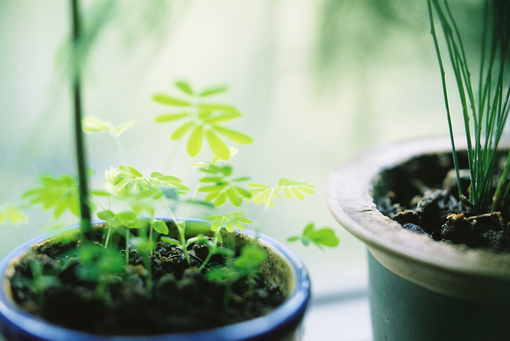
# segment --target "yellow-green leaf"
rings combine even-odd
[[[214,87],[208,88],[202,91],[200,94],[201,97],[204,97],[219,93],[224,92],[228,90],[228,87],[226,86],[216,86],[218,87]]]
[[[230,151],[227,145],[213,132],[209,130],[206,131],[206,136],[208,143],[215,155],[224,160],[228,160],[230,157]]]
[[[153,100],[161,104],[163,104],[173,106],[190,106],[191,104],[190,102],[178,99],[177,98],[166,95],[160,94],[158,94],[153,96]]]
[[[142,173],[141,173],[137,170],[134,168],[130,166],[123,166],[125,165],[119,167],[119,169],[125,173],[126,173],[136,178],[137,177],[143,177]]]
[[[160,115],[155,118],[155,121],[159,123],[167,122],[179,119],[185,117],[189,115],[188,113],[178,113],[176,114],[166,114]]]
[[[199,154],[202,148],[203,138],[203,127],[201,126],[197,126],[192,133],[188,141],[187,146],[187,151],[190,156],[193,157]]]
[[[191,87],[187,82],[183,81],[177,81],[175,84],[177,87],[187,94],[192,95],[193,95],[193,90]]]
[[[253,139],[247,135],[231,129],[219,126],[215,126],[214,129],[215,130],[220,133],[224,135],[233,141],[242,144],[249,144],[253,143]]]
[[[190,122],[185,124],[179,128],[172,134],[171,139],[173,140],[177,140],[181,138],[183,136],[194,126],[194,122]]]
[[[16,207],[8,207],[6,210],[6,214],[8,218],[12,223],[17,224],[24,222],[26,222],[28,219],[24,213],[19,209]]]
[[[297,199],[300,200],[304,200],[305,198],[302,192],[296,187],[292,187],[292,192]]]
[[[82,120],[82,130],[86,133],[91,133],[109,131],[110,129],[111,124],[96,117],[92,116],[85,116]]]
[[[155,222],[154,220],[153,226],[154,230],[155,230],[160,233],[165,235],[169,233],[169,231],[168,227],[164,221],[160,220],[156,220]]]

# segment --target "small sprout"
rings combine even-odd
[[[115,127],[110,121],[104,121],[96,117],[92,116],[87,116],[82,119],[82,123],[83,131],[86,133],[109,132],[112,137],[117,137],[119,136],[130,127],[134,126],[136,123],[136,121],[129,121],[119,125]]]
[[[253,273],[257,272],[259,266],[266,260],[267,256],[266,252],[261,248],[255,245],[247,245],[242,248],[241,253],[239,257],[235,259],[234,264],[235,268],[242,269],[246,273]]]
[[[339,238],[335,235],[335,231],[329,227],[315,228],[314,224],[310,222],[304,229],[301,236],[293,236],[288,238],[287,241],[292,242],[300,240],[304,244],[302,245],[309,246],[310,242],[314,244],[321,249],[323,249],[323,246],[330,247],[335,247],[339,245]]]
[[[98,212],[97,215],[98,218],[103,220],[106,221],[109,226],[112,226],[113,224],[114,219],[116,218],[116,214],[113,211],[109,210],[105,210]]]
[[[81,278],[90,281],[98,282],[103,277],[106,275],[124,275],[124,265],[118,249],[107,249],[95,244],[90,243],[88,244],[83,244],[78,250],[78,255],[84,264],[77,268],[77,275]]]
[[[232,283],[245,276],[252,276],[259,271],[259,266],[267,259],[267,255],[265,251],[256,245],[246,245],[241,250],[241,255],[232,262],[227,263],[227,265],[215,267],[209,270],[206,275],[207,278],[212,281],[221,282]]]
[[[22,198],[31,198],[31,203],[34,204],[38,203],[42,204],[44,209],[47,210],[53,208],[54,210],[54,217],[57,218],[61,216],[67,209],[75,216],[79,216],[79,202],[78,185],[75,179],[68,175],[63,175],[57,178],[53,176],[40,176],[40,187],[35,188],[24,193]]]
[[[28,220],[27,216],[24,213],[21,209],[15,206],[8,206],[4,207],[0,207],[0,224],[6,223],[8,221],[16,225],[27,222]]]
[[[106,170],[105,175],[108,181],[106,188],[110,193],[128,197],[132,196],[133,192],[137,193],[136,199],[140,200],[151,197],[156,200],[165,197],[174,200],[178,200],[178,194],[184,194],[189,191],[188,187],[182,184],[181,180],[175,176],[167,175],[157,172],[153,172],[149,178],[144,177],[143,174],[133,167],[129,166],[119,166],[119,173],[114,169]]]
[[[250,198],[250,192],[243,188],[237,185],[237,183],[250,179],[246,177],[240,177],[232,179],[229,178],[232,172],[232,168],[229,166],[221,166],[212,165],[202,170],[206,173],[215,175],[213,176],[205,176],[199,181],[202,183],[207,183],[211,185],[201,186],[198,191],[204,193],[208,193],[204,200],[207,202],[213,202],[215,206],[221,206],[226,203],[227,199],[233,206],[240,207],[244,199]]]
[[[239,229],[243,230],[245,229],[243,225],[244,224],[248,225],[252,222],[243,216],[241,212],[234,212],[232,213],[228,213],[224,215],[216,215],[208,217],[207,220],[212,221],[211,228],[212,231],[217,231],[223,227],[229,232],[233,232],[235,227],[239,228]]]
[[[247,185],[252,188],[251,192],[251,197],[246,200],[247,203],[254,201],[258,205],[264,203],[269,207],[274,207],[274,199],[281,199],[283,194],[287,199],[291,199],[294,197],[299,200],[304,200],[306,194],[313,194],[315,188],[313,185],[303,182],[292,181],[284,178],[281,178],[278,183],[278,187],[271,187],[267,185],[256,183],[251,183]]]

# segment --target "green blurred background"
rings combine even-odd
[[[268,215],[263,232],[281,241],[300,232],[307,222],[334,227],[341,239],[340,248],[324,251],[296,244],[288,244],[306,263],[311,273],[315,293],[324,293],[365,285],[365,247],[344,231],[330,215],[325,199],[328,174],[341,162],[369,147],[396,140],[448,133],[438,68],[429,28],[426,1],[388,0],[254,0],[124,1],[82,1],[84,21],[96,29],[90,37],[90,51],[83,77],[84,112],[117,124],[134,119],[139,123],[121,136],[129,164],[144,172],[161,171],[167,160],[174,158],[168,171],[192,185],[198,174],[186,166],[193,162],[209,160],[210,156],[205,150],[192,161],[186,154],[184,145],[169,140],[175,124],[156,125],[153,118],[167,110],[150,99],[155,92],[178,94],[172,83],[183,78],[199,89],[220,84],[229,85],[230,91],[217,97],[215,101],[236,105],[245,116],[231,125],[255,138],[255,144],[241,147],[239,154],[231,161],[237,175],[250,175],[254,181],[275,184],[282,177],[314,184],[318,192],[303,201],[278,201]],[[70,10],[68,1],[0,0],[0,206],[20,202],[21,193],[36,184],[38,173],[75,174],[69,86],[64,59],[57,57],[70,30]],[[51,215],[35,208],[28,210],[29,224],[15,226],[1,225],[0,255],[4,255],[18,244],[54,227]],[[114,142],[107,134],[87,135],[89,166],[97,171],[92,184],[101,188],[103,170],[121,163]],[[463,1],[462,12],[467,17],[478,10],[479,1]],[[262,211],[261,206],[247,205],[247,216],[255,220]],[[72,217],[66,217],[59,225],[77,221]],[[477,26],[466,19],[469,27]]]

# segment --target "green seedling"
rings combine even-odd
[[[32,286],[40,305],[44,302],[44,292],[46,288],[59,285],[60,281],[58,277],[52,274],[44,274],[43,264],[33,260],[29,262],[32,275]]]
[[[200,92],[195,92],[189,84],[180,80],[174,84],[182,91],[185,99],[162,94],[158,94],[153,97],[155,102],[172,107],[173,112],[160,115],[155,118],[156,122],[161,123],[165,123],[175,121],[184,121],[184,123],[170,135],[172,140],[178,140],[191,131],[187,143],[187,151],[189,155],[193,157],[199,154],[202,149],[204,136],[213,153],[223,160],[227,160],[231,157],[228,145],[224,142],[221,136],[225,137],[236,143],[243,144],[249,144],[253,142],[252,138],[241,132],[222,126],[227,122],[243,116],[236,108],[228,105],[204,103],[203,99],[212,95],[226,91],[227,87],[217,87],[206,89]]]
[[[233,206],[240,207],[244,199],[252,197],[249,191],[239,186],[238,183],[249,180],[249,177],[237,177],[232,179],[228,178],[232,175],[232,167],[227,165],[223,166],[212,165],[208,167],[200,169],[208,176],[204,176],[199,182],[207,184],[199,188],[199,192],[208,193],[204,200],[207,202],[214,202],[214,206],[222,206],[228,200]]]
[[[228,305],[233,283],[242,278],[247,278],[250,287],[247,295],[253,296],[254,279],[267,257],[266,251],[255,245],[246,245],[240,250],[240,254],[236,259],[235,230],[243,230],[252,223],[242,212],[218,213],[209,215],[203,223],[208,231],[189,238],[186,233],[187,219],[193,203],[201,203],[212,209],[229,204],[235,207],[242,207],[243,203],[265,204],[256,231],[260,231],[268,209],[274,207],[275,199],[302,199],[314,193],[315,187],[305,182],[299,182],[281,178],[274,187],[258,183],[249,183],[245,189],[241,184],[251,178],[244,176],[233,177],[233,167],[222,163],[237,153],[238,149],[225,143],[221,138],[227,138],[236,143],[245,144],[251,143],[252,139],[243,133],[224,127],[223,124],[242,116],[233,106],[204,103],[208,97],[226,91],[225,87],[211,88],[196,93],[187,82],[180,81],[175,83],[184,96],[179,98],[166,95],[154,95],[154,101],[181,110],[157,116],[156,122],[186,121],[172,134],[172,140],[178,140],[188,133],[187,150],[192,157],[201,152],[204,136],[214,154],[208,163],[194,163],[189,166],[200,171],[198,182],[193,193],[178,177],[158,172],[145,176],[136,168],[125,164],[118,167],[111,167],[104,171],[106,182],[104,189],[90,191],[90,196],[101,209],[96,213],[98,218],[106,222],[103,246],[85,242],[81,243],[78,256],[83,263],[79,275],[83,280],[97,283],[97,295],[107,295],[108,280],[121,280],[129,272],[130,250],[136,249],[146,267],[143,276],[150,296],[153,288],[153,275],[151,271],[151,259],[157,241],[174,245],[182,249],[188,264],[192,264],[188,250],[195,243],[206,244],[208,251],[206,258],[202,259],[198,271],[203,271],[210,280],[226,283],[224,303]],[[49,176],[41,177],[41,185],[25,193],[24,197],[34,203],[41,203],[45,209],[53,209],[56,218],[68,211],[76,216],[80,215],[79,186],[75,178],[65,175],[58,178]],[[308,224],[301,236],[288,238],[290,241],[301,240],[305,246],[312,243],[320,247],[335,247],[339,242],[332,229],[328,228],[315,229],[314,224]],[[99,118],[87,116],[82,120],[83,130],[88,133],[107,132],[116,139],[119,153],[123,153],[119,139],[119,135],[134,125],[134,120],[117,126]],[[177,230],[177,235],[172,235],[166,222],[155,217],[160,210],[169,215]],[[178,219],[175,213],[178,203],[188,203],[184,218]],[[215,255],[222,255],[226,265],[214,266],[210,259]],[[120,254],[119,248],[124,248],[124,260]],[[125,245],[116,245],[125,241]]]
[[[245,229],[243,225],[248,225],[252,222],[246,218],[239,212],[234,212],[232,213],[228,213],[224,215],[216,215],[208,217],[207,220],[212,221],[211,228],[212,231],[217,231],[222,228],[224,228],[229,232],[234,232],[234,227],[238,227],[241,231]]]
[[[339,245],[339,238],[335,234],[334,230],[328,227],[315,228],[315,224],[311,223],[306,225],[301,235],[302,236],[293,236],[288,238],[287,241],[292,242],[297,241],[301,241],[303,245],[307,246],[311,243],[315,244],[318,248],[323,249],[324,246],[329,247],[335,247]]]
[[[260,266],[267,258],[267,253],[258,246],[249,244],[245,246],[241,249],[241,253],[239,257],[223,266],[216,267],[208,271],[206,275],[209,280],[226,284],[226,289],[224,297],[224,307],[228,306],[228,304],[230,297],[233,283],[244,277],[248,277],[250,287],[248,293],[250,296],[253,291],[254,276],[260,271]]]
[[[108,132],[114,139],[122,161],[125,163],[126,161],[124,149],[121,144],[119,136],[129,128],[135,125],[136,121],[129,121],[121,124],[115,127],[110,121],[104,121],[96,117],[91,116],[87,116],[82,119],[82,128],[85,133],[91,134],[93,133]]]
[[[288,199],[295,198],[299,200],[305,200],[305,194],[313,194],[315,188],[314,186],[304,182],[291,181],[281,177],[277,186],[271,187],[267,185],[256,183],[247,184],[250,188],[251,197],[246,200],[247,204],[252,201],[256,204],[259,205],[263,203],[268,207],[274,207],[274,199],[281,199],[282,195]]]
[[[468,60],[464,47],[463,39],[447,0],[427,0],[432,35],[441,73],[443,91],[458,185],[460,196],[468,195],[475,214],[480,214],[492,210],[499,210],[508,205],[510,194],[510,183],[506,177],[510,168],[510,154],[508,155],[505,168],[498,182],[496,172],[497,150],[510,112],[510,84],[507,73],[510,40],[508,34],[510,27],[508,19],[510,12],[510,4],[506,1],[485,1],[483,32],[479,57],[473,67],[473,60]],[[437,21],[442,29],[462,108],[470,176],[470,193],[464,193],[460,182],[460,173],[451,117],[450,103],[442,54],[435,26]],[[494,197],[492,187],[494,183],[498,183]]]

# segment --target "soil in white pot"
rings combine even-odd
[[[378,208],[382,213],[398,222],[405,228],[414,232],[427,235],[436,240],[456,244],[463,244],[471,248],[481,248],[497,252],[510,252],[510,235],[509,231],[510,215],[510,207],[504,207],[501,211],[485,213],[475,213],[471,204],[465,197],[459,197],[459,193],[451,153],[444,153],[419,156],[409,160],[394,168],[383,171],[374,182],[374,200]],[[464,194],[469,195],[470,185],[466,156],[461,154],[459,160],[461,171],[461,184]],[[507,153],[501,153],[498,163],[503,166]]]

